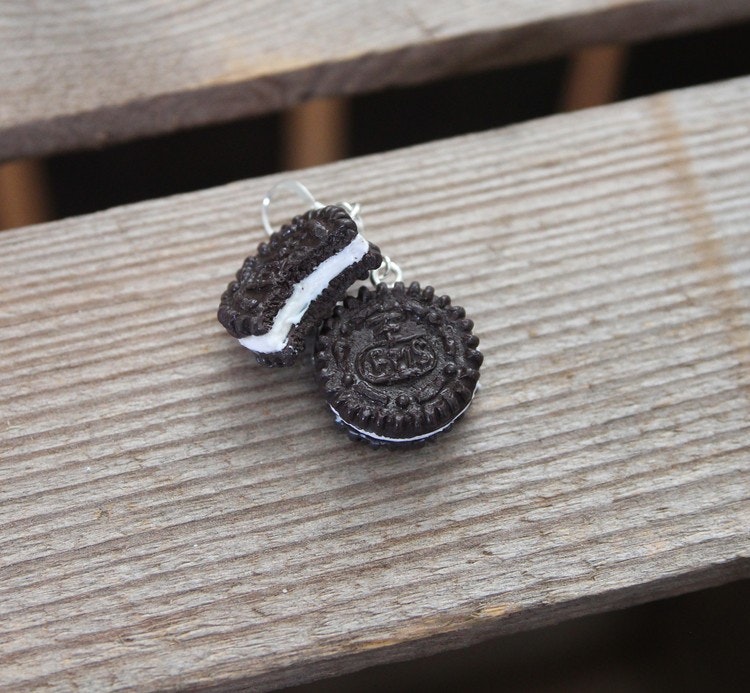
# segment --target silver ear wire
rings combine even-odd
[[[274,230],[270,222],[269,215],[270,206],[274,198],[280,190],[285,190],[295,194],[306,203],[310,209],[321,209],[324,205],[317,201],[307,187],[295,180],[287,180],[280,182],[273,186],[263,199],[261,205],[261,217],[263,226],[269,236],[273,234]]]
[[[261,205],[261,217],[263,226],[269,236],[274,233],[274,229],[270,222],[270,207],[274,198],[280,190],[285,190],[295,194],[304,202],[308,205],[308,209],[319,209],[325,206],[316,199],[305,185],[295,180],[286,180],[280,182],[273,186],[263,199]],[[361,234],[364,228],[364,223],[360,213],[362,206],[358,203],[352,204],[348,202],[340,202],[336,205],[343,208],[350,216],[357,226],[358,232]]]

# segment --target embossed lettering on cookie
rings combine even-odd
[[[305,337],[325,318],[329,316],[337,302],[343,298],[349,286],[359,279],[367,278],[369,271],[378,267],[382,260],[380,251],[360,234],[356,223],[344,208],[330,206],[311,210],[295,218],[258,247],[257,255],[248,257],[222,296],[217,318],[230,334],[255,354],[258,362],[270,366],[289,366],[304,348]]]
[[[353,436],[377,445],[399,446],[420,444],[449,429],[466,411],[473,400],[483,357],[477,349],[479,339],[472,334],[473,322],[466,318],[463,308],[451,305],[449,296],[436,297],[431,286],[421,289],[416,281],[407,288],[400,282],[390,288],[381,283],[374,291],[362,286],[357,296],[348,296],[321,328],[315,347],[315,365],[330,407],[339,423]]]

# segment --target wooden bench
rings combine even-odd
[[[255,204],[280,175],[1,233],[0,400],[0,688],[271,688],[473,643],[485,638],[750,576],[750,78],[743,78],[311,169],[299,175],[322,200],[351,199],[362,203],[370,238],[400,262],[406,275],[451,295],[474,317],[485,358],[480,396],[459,429],[419,451],[397,454],[357,446],[335,431],[306,361],[285,370],[265,371],[223,333],[214,316],[218,297],[241,257],[263,239]],[[157,3],[139,2],[15,7],[0,22],[0,156],[10,158],[108,142],[279,108],[316,94],[342,94],[557,53],[602,40],[628,40],[750,17],[747,2],[583,1],[479,4],[473,12],[439,1],[384,11],[380,3],[329,3],[317,9],[294,3]]]

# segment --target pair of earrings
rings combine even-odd
[[[254,354],[258,362],[267,366],[290,366],[304,349],[306,337],[317,330],[314,352],[314,367],[335,420],[352,436],[375,445],[404,446],[419,444],[449,429],[469,407],[476,392],[482,358],[472,324],[462,308],[452,305],[449,296],[436,296],[433,287],[421,288],[417,282],[404,286],[399,267],[364,238],[359,206],[344,202],[326,207],[317,201],[305,186],[294,180],[276,184],[262,201],[261,218],[270,240],[259,245],[255,256],[248,257],[222,296],[217,317],[227,331]],[[296,193],[310,208],[274,233],[268,217],[274,196],[284,189]],[[375,288],[361,287],[355,297],[346,293],[351,284],[369,277]],[[393,274],[395,282],[385,283]]]

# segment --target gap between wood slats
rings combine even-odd
[[[4,93],[0,103],[0,159],[4,160],[111,143],[290,107],[312,97],[343,96],[395,85],[419,83],[462,72],[562,55],[584,46],[610,42],[621,43],[725,24],[750,17],[745,0],[708,3],[701,0],[628,0],[615,5],[605,0],[560,0],[554,3],[480,3],[471,7],[433,0],[412,4],[407,11],[382,11],[382,3],[337,1],[320,7],[291,1],[270,11],[264,3],[226,0],[210,9],[187,1],[172,3],[167,11],[148,0],[133,0],[125,12],[76,0],[54,9],[28,4],[9,14],[0,29],[0,62],[4,67]]]

